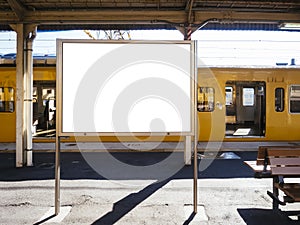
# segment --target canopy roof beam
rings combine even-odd
[[[15,15],[18,19],[20,21],[22,21],[26,12],[26,9],[25,8],[19,0],[7,0],[8,3],[13,11]]]
[[[22,11],[18,12],[18,17],[13,12],[0,12],[0,23],[5,24],[9,24],[14,23],[22,17],[22,23],[26,24],[30,23],[41,24],[77,24],[80,26],[80,24],[142,24],[170,23],[176,25],[189,23],[188,19],[195,25],[201,24],[205,21],[212,20],[212,19],[230,23],[239,21],[252,22],[286,22],[300,22],[300,13],[283,13],[253,12],[223,11],[200,11],[190,10],[186,11],[140,10],[123,10],[121,13],[119,10],[93,11]]]

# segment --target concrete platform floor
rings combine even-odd
[[[278,212],[272,211],[272,202],[266,193],[272,186],[272,179],[253,179],[253,172],[242,161],[247,160],[255,160],[257,152],[247,151],[238,151],[234,153],[239,157],[231,159],[205,157],[198,161],[201,169],[198,173],[198,214],[192,215],[193,203],[193,166],[183,166],[183,153],[179,152],[173,153],[174,161],[169,162],[172,153],[144,152],[118,152],[109,154],[121,164],[119,165],[106,163],[102,161],[99,166],[91,165],[91,159],[105,158],[105,153],[89,153],[90,159],[78,152],[61,152],[61,214],[53,218],[54,202],[54,153],[34,152],[34,167],[14,168],[15,158],[14,153],[7,153],[3,150],[0,156],[0,223],[5,225],[26,224],[126,224],[201,224],[205,225],[230,224],[269,225],[300,224],[295,217],[288,217],[288,211],[300,210],[300,204],[290,204],[280,209],[285,211]],[[128,173],[131,169],[120,167],[124,164],[133,167],[136,172]],[[153,166],[153,174],[145,173]],[[100,171],[103,165],[107,170]],[[161,162],[167,162],[161,166]]]
[[[113,151],[134,150],[139,150],[137,151],[154,149],[161,151],[181,151],[184,147],[183,142],[104,142],[100,145],[99,143],[95,142],[80,142],[77,144],[74,142],[61,142],[61,152],[66,151],[66,152],[83,150],[92,151],[98,151],[109,150]],[[199,151],[204,150],[208,150],[211,148],[223,151],[257,151],[258,146],[268,145],[277,146],[300,146],[300,142],[252,142],[199,142],[198,147]],[[33,150],[41,152],[53,152],[55,149],[55,138],[50,138],[47,140],[52,140],[52,142],[33,142]],[[16,147],[16,143],[0,143],[0,152],[11,152],[15,151]]]

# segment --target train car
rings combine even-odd
[[[198,67],[198,90],[197,103],[199,131],[199,141],[269,141],[300,141],[300,69],[294,66],[282,68],[233,68],[229,67],[215,68]],[[34,59],[33,80],[33,121],[34,141],[54,141],[55,131],[55,114],[56,76],[55,59],[51,58]],[[0,142],[15,142],[15,102],[16,74],[15,63],[13,59],[9,62],[7,60],[0,63]],[[104,137],[102,141],[118,141],[117,137]],[[167,137],[164,141],[177,141],[180,137]],[[144,140],[152,140],[145,136]],[[75,140],[71,137],[70,142]],[[126,141],[131,141],[130,137]]]
[[[293,67],[287,67],[285,68],[198,68],[198,75],[199,84],[198,91],[198,98],[199,140],[208,141],[221,141],[219,140],[231,141],[300,141],[300,69]]]
[[[56,74],[55,59],[51,58],[37,58],[34,60],[35,66],[34,65],[33,98],[33,130],[37,137],[39,133],[51,136],[55,136],[55,128],[54,111],[50,108],[54,108],[55,98]],[[14,58],[6,59],[1,58],[0,61],[0,120],[1,127],[0,132],[0,142],[15,142],[16,138],[16,112],[15,107],[16,91],[16,73],[15,60]]]

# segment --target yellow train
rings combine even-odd
[[[277,68],[237,68],[224,67],[220,68],[198,68],[198,101],[199,141],[300,141],[300,68],[293,67]],[[55,59],[40,59],[35,61],[33,73],[34,84],[33,95],[33,114],[34,128],[36,129],[34,141],[52,141],[55,134],[55,120],[54,116],[55,100],[56,71],[55,64]],[[2,59],[0,66],[0,142],[15,142],[15,122],[16,118],[15,105],[16,71],[14,61],[9,62]],[[105,137],[103,141],[117,141],[117,137]],[[165,141],[177,141],[178,137],[167,137]]]
[[[200,128],[199,140],[206,140],[216,141],[220,140],[233,141],[300,141],[300,68],[288,68],[203,68],[198,69],[199,82],[198,97],[198,116]]]

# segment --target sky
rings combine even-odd
[[[221,31],[199,30],[192,34],[192,40],[197,40],[198,50],[198,54],[202,62],[207,65],[222,66],[276,66],[276,63],[285,63],[290,64],[292,59],[295,59],[296,64],[300,66],[300,32],[276,31]],[[104,31],[88,31],[89,35],[84,30],[78,30],[74,31],[39,32],[34,42],[34,54],[56,54],[56,38],[67,39],[75,38],[76,39],[91,39],[91,36],[97,39],[107,39]],[[178,30],[156,30],[138,31],[134,30],[129,32],[131,40],[183,40],[183,36]],[[16,36],[15,32],[6,32],[2,31],[0,34],[0,54],[12,53],[16,51]],[[129,39],[127,31],[122,31],[124,39]]]

